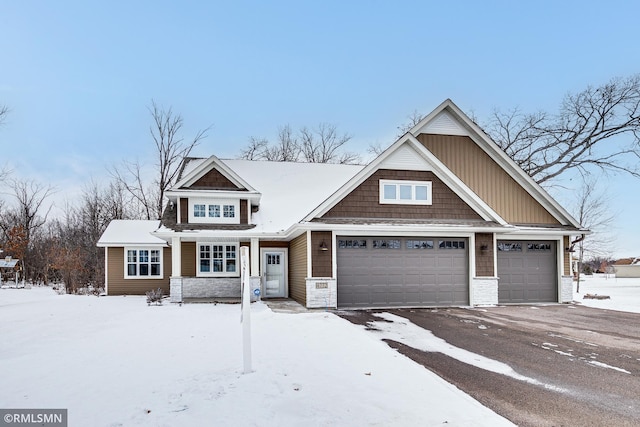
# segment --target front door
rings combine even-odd
[[[279,249],[281,250],[263,250],[263,293],[264,297],[286,297],[286,250]]]

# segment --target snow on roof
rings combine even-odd
[[[259,211],[253,215],[257,230],[264,232],[276,232],[285,230],[302,219],[365,167],[361,165],[330,164],[237,160],[221,160],[254,188],[262,194]]]
[[[157,245],[166,246],[166,242],[152,235],[151,232],[157,230],[160,225],[160,220],[112,220],[100,238],[97,245],[100,247],[133,245],[146,246],[155,246]]]
[[[179,177],[178,176],[178,181],[189,174],[190,173],[201,164],[208,159],[204,158],[195,158],[191,157],[186,159]]]

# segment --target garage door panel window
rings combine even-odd
[[[497,244],[498,251],[511,252],[521,252],[522,250],[522,244],[518,242],[501,242]]]
[[[434,244],[433,240],[407,240],[406,243],[406,248],[409,249],[432,249],[434,248]]]
[[[373,248],[378,249],[400,249],[400,240],[390,239],[388,240],[373,240]]]
[[[527,246],[527,250],[529,251],[533,251],[544,252],[551,251],[551,244],[547,243],[528,243]]]
[[[439,249],[465,249],[465,241],[449,240],[440,240],[439,243]]]
[[[357,249],[366,248],[367,246],[367,241],[365,240],[361,240],[356,239],[352,240],[339,240],[338,243],[338,248],[353,249]]]

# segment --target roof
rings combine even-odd
[[[14,268],[19,261],[19,259],[0,259],[0,268]]]
[[[97,246],[101,247],[134,245],[139,246],[166,246],[167,242],[150,234],[159,228],[160,224],[160,220],[112,220],[98,241]]]

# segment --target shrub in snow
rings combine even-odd
[[[146,292],[147,300],[147,304],[149,305],[153,304],[158,305],[162,305],[163,292],[161,288],[156,289],[158,290],[151,290]]]

